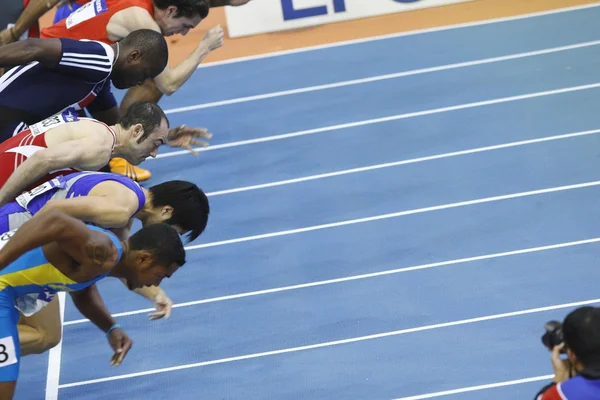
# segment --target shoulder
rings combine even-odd
[[[139,29],[151,29],[160,32],[160,28],[148,10],[138,5],[133,5],[117,12],[110,21],[107,31],[119,29],[123,30],[123,37],[132,32]],[[116,32],[108,32],[112,34]]]
[[[84,244],[84,250],[86,258],[86,262],[96,270],[107,271],[113,268],[120,260],[122,252],[122,248],[118,239],[113,233],[108,230],[91,225],[87,225],[89,229],[89,234],[87,239]]]

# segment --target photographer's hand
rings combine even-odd
[[[570,378],[570,373],[571,365],[569,360],[564,360],[560,358],[560,352],[564,347],[564,343],[554,347],[552,351],[552,362],[554,369],[555,373],[554,382],[559,383],[566,381]]]

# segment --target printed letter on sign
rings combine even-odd
[[[327,9],[326,5],[315,7],[300,9],[295,9],[294,7],[293,0],[281,0],[281,3],[283,12],[284,20],[290,20],[302,18],[310,17],[327,14]]]

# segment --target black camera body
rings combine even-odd
[[[562,323],[558,321],[548,321],[544,326],[545,332],[541,339],[544,346],[551,350],[556,346],[560,345],[564,342],[562,326]],[[562,348],[561,353],[566,353],[566,349]]]

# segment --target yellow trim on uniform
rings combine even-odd
[[[0,290],[10,287],[28,286],[29,285],[46,286],[58,291],[73,291],[68,285],[76,284],[79,283],[69,278],[48,262],[34,267],[2,275],[0,275]]]

